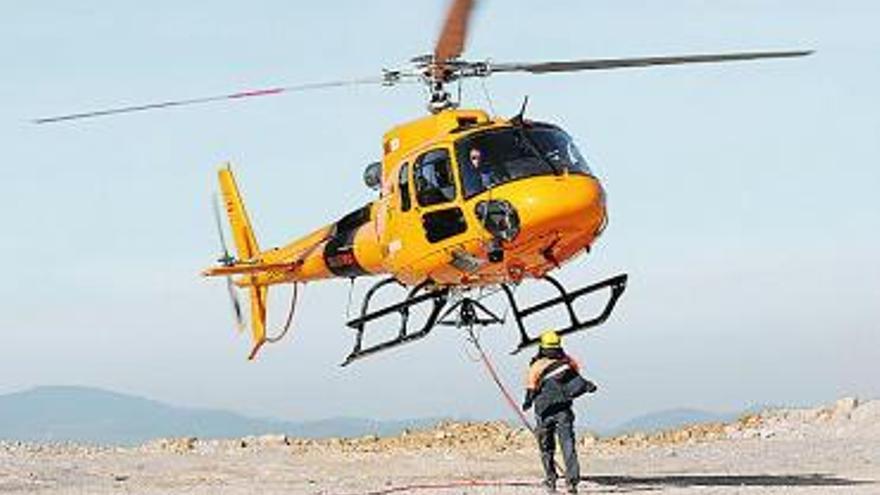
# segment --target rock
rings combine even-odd
[[[257,437],[256,441],[259,445],[264,446],[286,446],[290,445],[290,439],[284,434],[268,434]]]
[[[198,441],[197,437],[181,437],[179,438],[161,438],[148,445],[148,448],[154,448],[158,450],[179,453],[185,453],[193,451]]]
[[[581,437],[580,441],[583,446],[587,447],[592,446],[599,442],[598,436],[591,432],[585,432]]]
[[[241,446],[242,448],[253,447],[259,445],[258,438],[259,437],[252,435],[240,438]]]
[[[763,439],[768,439],[773,437],[776,436],[776,431],[768,429],[764,429],[759,431],[759,437]]]
[[[858,407],[859,403],[858,399],[854,397],[848,397],[837,400],[832,413],[835,418],[849,419],[854,410]]]

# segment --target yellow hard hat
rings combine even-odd
[[[553,330],[545,330],[540,336],[540,347],[545,349],[554,348],[561,348],[561,339],[559,335]]]

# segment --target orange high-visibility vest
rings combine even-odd
[[[566,355],[559,359],[554,359],[543,357],[536,360],[529,368],[526,378],[526,388],[529,390],[537,390],[540,384],[541,380],[545,378],[544,374],[550,366],[559,361],[560,359],[566,361],[567,366],[577,373],[580,373],[580,366],[574,359]],[[562,366],[558,369],[562,370],[566,367]]]

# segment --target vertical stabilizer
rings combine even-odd
[[[220,169],[218,173],[220,186],[224,205],[229,221],[237,253],[237,258],[241,261],[250,261],[258,255],[259,249],[253,230],[230,166],[227,162],[226,167]]]
[[[236,249],[237,259],[236,263],[256,261],[259,254],[259,247],[231,168],[228,162],[225,167],[219,170],[218,175],[222,197]],[[268,290],[266,286],[250,286],[249,289],[251,317],[251,328],[253,347],[248,359],[253,359],[262,345],[266,342],[266,314]]]

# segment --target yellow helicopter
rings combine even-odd
[[[385,70],[379,77],[275,88],[66,115],[35,120],[41,123],[354,84],[377,84],[391,86],[404,82],[420,82],[429,89],[428,116],[396,126],[383,134],[381,160],[365,167],[364,183],[379,193],[376,199],[337,220],[279,248],[263,249],[259,246],[230,166],[219,170],[220,189],[236,252],[233,258],[226,248],[218,213],[215,209],[224,253],[219,264],[204,271],[203,275],[226,277],[239,329],[244,323],[236,289],[248,290],[253,346],[248,358],[253,359],[264,344],[280,338],[267,336],[266,320],[269,286],[293,283],[292,305],[283,332],[289,328],[296,302],[298,284],[325,279],[385,275],[365,293],[359,316],[346,323],[355,331],[355,345],[343,364],[425,337],[438,325],[468,326],[501,324],[506,321],[482,303],[478,292],[491,288],[503,293],[520,337],[515,352],[535,343],[527,324],[529,317],[562,307],[569,320],[561,335],[600,325],[609,317],[626,286],[626,273],[570,290],[547,274],[579,254],[587,252],[607,225],[606,196],[602,186],[568,134],[556,124],[525,119],[525,103],[519,114],[509,119],[491,116],[480,109],[462,109],[446,88],[450,82],[520,71],[533,74],[805,56],[812,51],[784,51],[523,63],[461,60],[474,0],[453,0],[433,53],[413,59],[409,70]],[[549,282],[558,295],[522,308],[513,290],[527,279]],[[395,336],[383,342],[364,344],[367,325],[393,318],[399,324]],[[602,309],[593,315],[580,314],[574,301],[601,292],[607,295]],[[391,286],[405,289],[399,301],[377,309],[370,306],[377,291]],[[416,308],[422,308],[422,318],[413,317]]]

